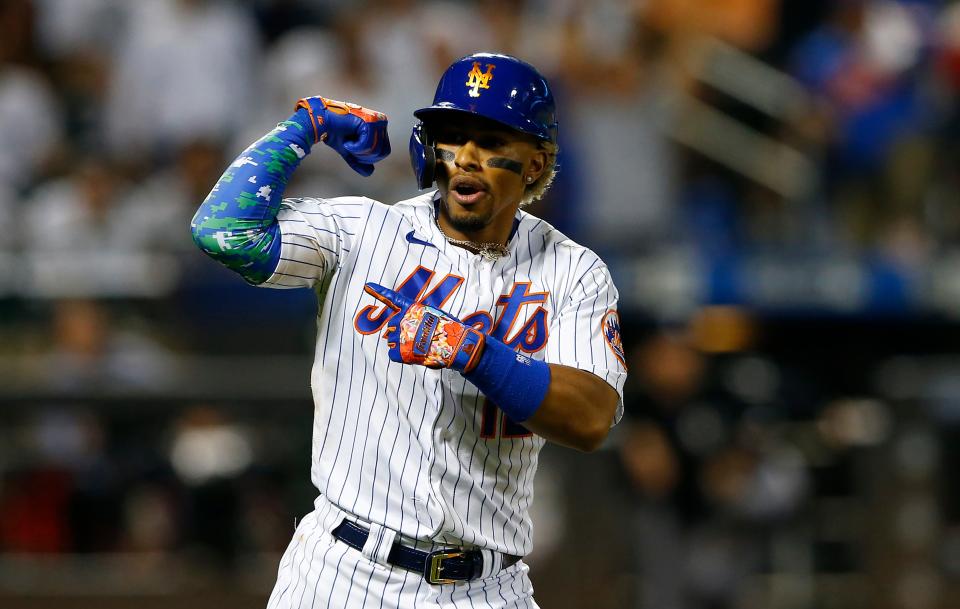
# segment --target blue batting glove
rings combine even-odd
[[[365,108],[355,104],[328,99],[320,96],[311,96],[297,101],[296,109],[305,109],[309,115],[313,130],[314,142],[322,141],[339,153],[353,170],[364,176],[370,176],[374,169],[373,164],[387,157],[391,151],[387,130],[388,119],[383,113]]]

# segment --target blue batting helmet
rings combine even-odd
[[[428,188],[433,182],[436,163],[432,141],[424,125],[424,121],[455,113],[461,113],[482,116],[547,142],[556,143],[558,126],[553,95],[551,89],[544,78],[533,66],[512,56],[489,53],[476,53],[457,60],[444,73],[439,81],[432,105],[415,111],[414,115],[420,120],[413,130],[410,141],[411,162],[420,188]]]

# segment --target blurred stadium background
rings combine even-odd
[[[625,417],[601,452],[586,456],[548,445],[537,483],[535,554],[529,557],[538,600],[544,608],[740,609],[958,609],[960,603],[960,419],[960,106],[960,3],[932,0],[501,0],[480,2],[288,0],[3,0],[0,4],[0,345],[0,608],[262,607],[296,518],[310,510],[314,493],[308,481],[313,294],[252,289],[192,248],[188,220],[229,159],[290,112],[294,99],[314,92],[387,111],[396,153],[364,181],[323,148],[303,165],[288,193],[330,195],[362,193],[390,202],[414,194],[405,148],[414,108],[429,102],[439,73],[452,58],[480,49],[516,53],[547,72],[559,95],[563,171],[539,214],[606,257],[620,288],[630,368]]]

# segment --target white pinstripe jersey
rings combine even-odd
[[[531,551],[531,523],[527,512],[533,498],[533,480],[543,439],[512,423],[457,372],[391,362],[382,335],[387,309],[362,289],[369,280],[433,304],[538,359],[586,370],[605,380],[621,394],[626,374],[615,309],[618,296],[605,265],[594,252],[576,244],[545,222],[520,210],[509,245],[510,255],[494,262],[447,243],[434,222],[434,192],[389,206],[362,197],[285,199],[278,216],[283,244],[280,262],[273,275],[262,285],[270,287],[313,287],[319,298],[316,354],[311,379],[315,404],[311,474],[314,485],[331,502],[360,519],[379,523],[408,537],[456,545],[472,545],[521,556]]]

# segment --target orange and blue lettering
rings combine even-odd
[[[435,275],[435,271],[423,266],[419,266],[394,290],[413,301],[438,308],[442,307],[465,279],[456,275],[447,274],[437,286],[424,296],[424,292]],[[364,306],[358,313],[354,321],[355,329],[360,333],[365,335],[375,333],[382,329],[395,312],[384,304]]]

